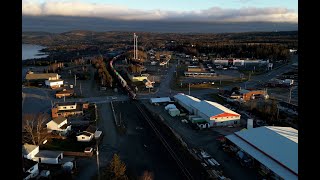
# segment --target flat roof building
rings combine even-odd
[[[226,136],[229,141],[241,149],[240,150],[244,152],[253,158],[260,163],[261,167],[265,167],[269,170],[270,175],[277,179],[298,179],[298,130],[290,127],[264,126],[265,127],[252,128],[247,130],[235,132],[236,133]]]

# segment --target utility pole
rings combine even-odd
[[[80,93],[82,96],[82,93],[81,82],[80,83]]]
[[[288,103],[292,102],[291,101],[291,99],[292,87],[290,87],[289,98],[288,99]]]
[[[74,78],[75,78],[75,85],[73,86],[76,86],[76,74]]]

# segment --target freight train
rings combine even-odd
[[[130,98],[134,100],[136,99],[136,93],[131,89],[127,83],[122,77],[115,69],[113,66],[113,62],[117,60],[118,59],[120,55],[118,55],[114,57],[109,63],[109,65],[112,73],[113,71],[114,75],[120,83],[123,88],[127,91]]]

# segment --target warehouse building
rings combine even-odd
[[[240,114],[237,113],[215,102],[207,101],[205,100],[197,103],[191,104],[192,108],[192,113],[203,118],[205,120],[210,124],[210,127],[219,126],[224,126],[235,125],[240,124]]]
[[[174,100],[179,103],[182,107],[188,110],[190,115],[194,115],[198,117],[196,118],[202,117],[199,119],[195,119],[197,120],[201,120],[201,121],[205,120],[208,124],[209,122],[210,127],[219,126],[224,126],[235,125],[240,124],[240,114],[237,113],[215,102],[207,101],[206,100],[202,101],[194,97],[186,95],[182,93],[180,93],[174,96]]]
[[[194,97],[188,95],[182,94],[184,93],[180,93],[174,96],[174,101],[178,102],[181,106],[190,112],[192,112],[192,109],[191,104],[193,104],[199,102],[200,102],[200,100]]]
[[[298,179],[298,130],[289,127],[263,126],[265,127],[253,128],[237,132],[233,134],[226,136],[227,142],[237,147],[237,154],[244,154],[248,157],[252,159],[254,165],[260,168],[259,171],[260,174],[268,179],[288,179],[293,180]]]

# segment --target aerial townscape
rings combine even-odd
[[[246,3],[259,1],[231,1],[225,4],[206,4],[214,8],[197,5],[198,13],[183,5],[184,11],[156,3],[152,6],[139,7],[126,1],[126,6],[109,1],[104,2],[92,1],[49,2],[22,1],[23,30],[22,35],[22,156],[22,179],[57,179],[98,180],[102,179],[133,180],[173,179],[204,180],[210,179],[229,180],[255,179],[298,180],[298,53],[297,8],[297,1],[291,5],[279,4],[283,11],[270,10],[270,6],[251,8],[235,8],[236,3]],[[190,6],[197,1],[190,1]],[[108,25],[97,25],[102,22]]]

